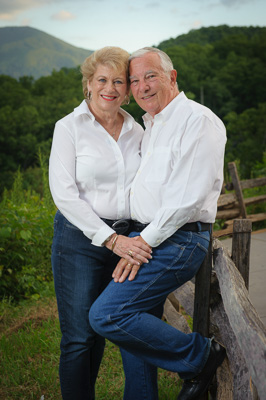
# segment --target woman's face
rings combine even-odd
[[[108,111],[113,112],[118,110],[128,92],[127,78],[125,72],[119,72],[106,65],[100,64],[97,68],[92,79],[87,85],[89,93],[90,91],[92,95],[90,104],[95,111]]]

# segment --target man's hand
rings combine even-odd
[[[137,274],[139,269],[142,264],[142,262],[139,263],[139,265],[134,264],[132,265],[127,259],[123,258],[121,258],[114,271],[113,270],[112,278],[113,276],[115,282],[119,282],[120,283],[124,282],[127,277],[129,281],[135,280],[134,279]],[[141,242],[150,247],[144,240],[141,236],[137,236],[139,237],[135,237],[135,239]]]
[[[113,234],[111,238],[105,244],[106,247],[122,258],[126,259],[129,264],[134,265],[140,266],[142,263],[146,263],[152,258],[151,253],[151,248],[143,239],[138,236],[134,237],[127,237],[119,234],[115,242],[115,246],[112,246],[113,241],[117,235]]]

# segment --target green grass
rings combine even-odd
[[[58,373],[60,332],[55,297],[51,295],[34,301],[26,301],[17,306],[12,305],[4,301],[1,305],[0,332],[0,400],[40,400],[43,395],[45,400],[57,400],[61,399]],[[121,357],[118,347],[107,341],[105,352],[96,386],[96,400],[122,400],[123,394],[124,378]],[[176,374],[159,369],[159,400],[175,400],[182,384]]]

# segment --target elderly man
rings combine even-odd
[[[90,313],[90,321],[94,330],[150,365],[176,372],[185,381],[177,400],[187,400],[198,399],[208,388],[217,368],[222,362],[225,356],[225,349],[213,340],[203,337],[198,333],[185,334],[170,326],[152,314],[152,310],[164,302],[168,294],[192,278],[197,272],[207,252],[210,236],[210,228],[215,219],[217,203],[223,180],[223,162],[226,139],[225,128],[220,119],[209,109],[188,99],[183,92],[179,93],[176,81],[177,73],[173,68],[172,62],[164,52],[154,48],[144,48],[134,53],[130,58],[130,80],[132,93],[139,106],[147,112],[143,117],[146,129],[142,145],[142,161],[131,190],[131,217],[135,221],[132,235],[153,247],[152,259],[149,263],[138,266],[132,266],[122,259],[117,266],[113,274],[114,279],[94,304]],[[136,399],[141,399],[136,392]]]

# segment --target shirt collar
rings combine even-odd
[[[74,117],[79,117],[80,115],[87,114],[92,121],[95,121],[95,117],[93,113],[91,112],[85,99],[84,99],[80,105],[74,109]],[[123,130],[124,132],[128,131],[132,129],[133,125],[134,118],[128,113],[123,109],[121,107],[119,110],[119,114],[120,112],[124,118],[124,123]]]
[[[74,109],[74,115],[75,117],[79,117],[81,115],[86,114],[91,118],[89,119],[95,120],[95,118],[91,111],[90,110],[85,99],[84,99],[80,105]]]
[[[161,112],[157,114],[153,117],[148,113],[144,114],[143,119],[143,120],[146,127],[148,123],[160,123],[167,121],[168,119],[172,114],[173,110],[175,110],[178,104],[187,100],[187,98],[184,92],[180,92]]]

